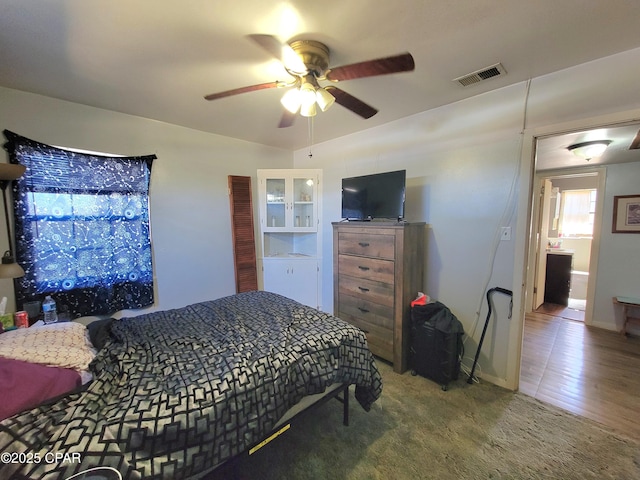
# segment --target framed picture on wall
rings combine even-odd
[[[613,219],[612,233],[640,233],[640,194],[636,195],[630,195],[614,196]]]

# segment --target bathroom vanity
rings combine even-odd
[[[568,250],[548,249],[547,253],[544,302],[568,306],[571,287],[571,275],[573,259],[573,252]]]

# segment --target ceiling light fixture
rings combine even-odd
[[[309,117],[315,116],[317,112],[316,105],[324,112],[335,102],[335,97],[325,89],[319,86],[316,79],[313,75],[307,75],[303,80],[300,86],[296,86],[285,93],[281,100],[281,104],[290,112],[294,114],[299,111],[302,116]]]
[[[612,142],[611,140],[599,140],[595,141],[590,141],[582,142],[571,145],[566,148],[575,155],[585,159],[588,161],[593,158],[597,158],[601,156],[607,148]]]
[[[327,110],[335,101],[335,97],[330,93],[326,89],[319,87],[316,90],[316,102],[323,112]]]
[[[9,248],[2,257],[0,265],[0,278],[18,278],[24,276],[25,273],[21,266],[15,263],[13,255],[12,240],[6,193],[6,189],[11,182],[22,176],[26,169],[25,165],[16,164],[0,163],[0,187],[2,190],[4,206],[4,211],[6,222],[6,226]]]
[[[300,113],[302,116],[309,117],[316,115],[316,91],[314,86],[310,83],[303,83],[300,88]]]

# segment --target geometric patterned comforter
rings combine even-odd
[[[54,403],[19,414],[0,423],[0,452],[14,452],[17,463],[0,462],[0,478],[65,478],[95,466],[109,466],[119,471],[124,478],[184,478],[195,477],[250,447],[272,429],[283,414],[305,395],[323,392],[328,385],[337,382],[356,385],[356,399],[366,411],[382,392],[381,378],[362,331],[337,318],[270,292],[248,292],[181,308],[114,321],[110,324],[108,340],[91,365],[94,380],[85,391],[74,393]]]

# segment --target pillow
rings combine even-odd
[[[110,337],[110,329],[111,325],[114,320],[113,318],[107,318],[94,321],[90,323],[86,327],[89,333],[90,340],[92,344],[97,350],[101,350],[109,339]]]
[[[0,389],[2,401],[0,401],[0,420],[3,420],[19,412],[36,406],[46,401],[75,390],[81,385],[81,377],[75,370],[46,366],[15,360],[0,357]]]
[[[74,322],[63,322],[39,326],[34,326],[6,332],[0,335],[0,356],[7,358],[56,367],[69,368],[77,370],[87,370],[89,364],[96,355],[96,351],[91,344],[87,329],[81,324]]]

